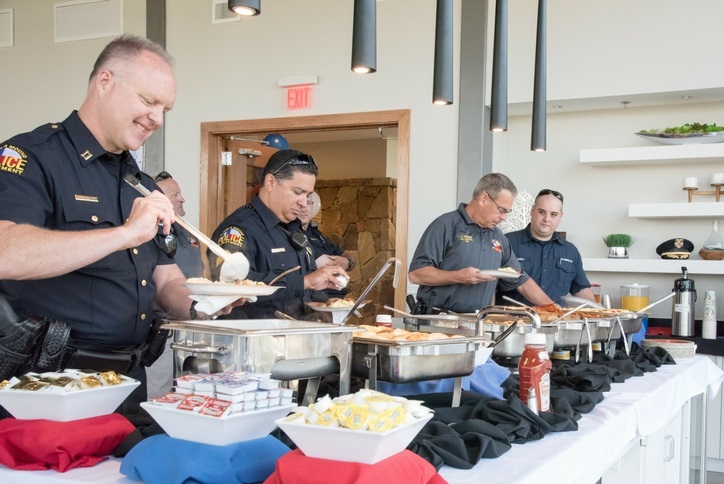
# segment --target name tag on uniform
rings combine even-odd
[[[278,253],[285,252],[285,248],[281,247],[282,248],[272,248],[271,251],[273,253]]]
[[[97,203],[98,201],[98,197],[85,195],[75,194],[74,196],[76,201],[82,201],[93,202]]]

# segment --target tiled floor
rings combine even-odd
[[[707,484],[724,484],[724,474],[715,472],[708,471],[707,474],[707,481],[706,479]]]

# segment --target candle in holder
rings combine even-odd
[[[698,181],[697,177],[688,177],[684,178],[684,187],[685,189],[692,188],[698,188]]]
[[[713,185],[720,184],[724,184],[724,173],[715,173],[711,175],[710,184]]]

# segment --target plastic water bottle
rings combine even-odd
[[[527,405],[528,401],[529,389],[533,387],[538,403],[537,408],[539,412],[550,410],[550,372],[552,368],[552,364],[547,351],[546,344],[546,335],[542,333],[527,333],[524,341],[525,347],[518,365],[520,381],[520,389],[519,396],[523,403]]]

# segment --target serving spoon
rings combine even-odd
[[[221,247],[200,231],[177,214],[174,214],[175,222],[179,223],[182,227],[195,236],[209,248],[209,250],[224,260],[220,273],[220,281],[232,284],[238,281],[242,281],[247,277],[250,267],[249,262],[243,253],[239,252],[230,253]],[[143,195],[147,196],[152,193],[140,183],[140,180],[131,174],[126,174],[123,180]]]

